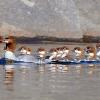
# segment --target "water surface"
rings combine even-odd
[[[9,67],[14,67],[14,69],[5,71],[5,66],[0,66],[0,100],[100,100],[100,65],[59,65],[49,64],[45,65],[27,64],[20,64],[18,65],[12,65]],[[26,45],[33,48],[33,52],[34,51],[41,45]],[[46,45],[42,45],[48,49],[51,47],[56,46],[54,45],[49,45],[51,46]],[[71,48],[75,46],[69,46]],[[20,46],[19,44],[18,47]],[[60,45],[55,45],[58,46]]]

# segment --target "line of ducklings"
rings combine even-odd
[[[84,59],[88,60],[92,60],[97,59],[95,60],[100,60],[100,43],[97,43],[95,47],[93,46],[88,46],[84,48],[84,49],[80,47],[76,47],[71,50],[66,46],[55,48],[51,48],[51,49],[47,51],[46,49],[42,47],[38,48],[36,52],[37,58],[37,59],[42,60],[42,61],[46,59],[53,60],[67,60],[65,61],[70,60],[74,60],[78,61]],[[32,50],[29,48],[27,48],[23,46],[22,48],[21,46],[20,50],[19,48],[20,54],[24,55],[28,54],[26,55],[30,55],[32,54]]]
[[[51,48],[48,52],[43,48],[38,48],[37,53],[38,57],[42,60],[46,59],[55,60],[74,60],[78,61],[84,59],[88,60],[92,60],[97,59],[95,60],[100,60],[100,44],[98,44],[97,43],[96,48],[93,46],[87,46],[87,47],[83,49],[80,47],[76,47],[72,50],[71,50],[66,46],[55,48]]]

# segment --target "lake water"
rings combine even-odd
[[[12,65],[10,66],[15,68],[9,71],[5,71],[5,69],[3,69],[7,66],[0,66],[0,100],[100,100],[100,65],[58,65],[51,64],[45,65],[27,64],[22,64],[17,65]],[[34,53],[36,49],[41,46],[42,47],[46,47],[44,48],[48,49],[52,47],[57,47],[60,45],[30,45],[24,44],[26,45],[32,48],[33,48]],[[70,48],[72,48],[77,45],[69,45]],[[79,45],[83,47],[86,45]],[[19,48],[22,45],[18,45]]]

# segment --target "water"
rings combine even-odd
[[[52,65],[45,65],[27,64],[21,65],[14,65],[9,67],[14,67],[14,69],[5,71],[4,66],[0,66],[0,100],[100,100],[100,65],[58,65],[50,64]],[[37,46],[31,45],[27,45],[30,47],[34,47],[34,51],[41,45],[35,45]],[[48,49],[52,46],[56,46],[54,45],[49,45],[51,46],[46,45],[42,45]],[[72,47],[74,46],[69,46]]]

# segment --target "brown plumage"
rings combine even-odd
[[[6,44],[5,50],[8,50],[14,52],[16,48],[16,41],[14,37],[12,36],[8,36],[8,37],[4,39],[4,41],[8,41]]]
[[[87,46],[85,50],[86,53],[89,54],[93,54],[90,59],[95,59],[96,55],[96,51],[95,47],[91,46]]]
[[[97,43],[96,46],[97,49],[100,48],[100,43]]]
[[[75,50],[79,51],[81,53],[77,53],[76,56],[79,58],[77,59],[82,59],[83,57],[83,52],[82,48],[78,47],[76,47],[75,46],[74,51],[76,54]]]

